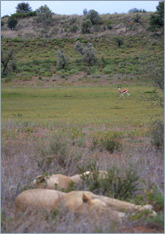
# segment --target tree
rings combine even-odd
[[[63,50],[59,50],[57,53],[57,67],[58,69],[62,69],[66,68],[67,64],[68,66],[69,60],[69,59],[65,54]]]
[[[114,39],[120,48],[124,43],[124,41],[122,37],[115,37]]]
[[[89,10],[91,11],[88,11],[87,15],[87,19],[91,19],[89,20],[91,21],[93,25],[98,24],[102,23],[101,22],[101,19],[97,11],[93,10]]]
[[[87,15],[88,12],[87,9],[84,9],[83,12],[84,15]]]
[[[96,48],[94,48],[92,43],[87,43],[86,47],[84,48],[83,57],[84,62],[85,62],[89,65],[87,66],[91,66],[97,63],[98,62],[97,53],[95,49]]]
[[[16,13],[27,13],[31,11],[32,11],[32,9],[29,4],[30,3],[21,2],[23,3],[19,3],[16,8]]]
[[[37,14],[37,19],[36,17],[37,22],[41,23],[45,26],[47,26],[51,24],[52,22],[52,13],[48,6],[47,5],[43,5],[45,6],[42,6],[38,9],[36,10]]]
[[[90,19],[86,19],[82,22],[81,29],[83,34],[88,33],[90,33],[90,29],[92,25],[91,20]]]
[[[6,54],[4,51],[1,51],[1,62],[3,66],[3,70],[2,74],[4,75],[8,75],[7,74],[11,69],[12,71],[16,70],[16,59],[14,57],[13,50],[8,50]]]
[[[18,22],[16,18],[11,16],[8,18],[7,25],[12,31],[14,28],[15,28]]]
[[[163,28],[164,24],[164,2],[159,2],[159,5],[157,6],[157,10],[154,15],[153,13],[150,17],[150,25],[149,29],[152,31],[156,31],[160,29],[161,28]]]
[[[141,12],[145,13],[147,11],[143,9],[141,9],[133,8],[129,10],[128,13],[134,13]]]

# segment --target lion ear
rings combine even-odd
[[[83,192],[82,199],[84,203],[89,203],[91,200],[90,196],[88,194],[84,193]]]

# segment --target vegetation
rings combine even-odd
[[[129,13],[135,13],[139,12],[146,13],[146,10],[145,9],[141,9],[133,8],[129,10]]]
[[[164,125],[163,121],[159,120],[157,120],[152,124],[151,131],[151,141],[152,145],[156,147],[156,149],[158,149],[163,150],[164,148]]]
[[[82,23],[81,29],[83,34],[88,33],[90,33],[90,30],[92,26],[92,23],[90,19],[85,19]]]
[[[3,70],[2,74],[5,75],[6,75],[10,72],[8,71],[15,71],[17,67],[16,64],[16,60],[13,53],[13,50],[8,50],[6,54],[5,53],[3,50],[1,53],[1,62],[3,66]]]
[[[32,11],[32,9],[29,4],[30,3],[26,3],[22,2],[23,3],[19,3],[16,8],[16,13],[27,13],[31,11]]]
[[[20,19],[29,17],[36,16],[37,15],[36,11],[33,12],[29,11],[31,12],[23,13],[23,12],[12,14],[12,17],[16,19]]]
[[[152,31],[156,31],[160,29],[161,28],[163,28],[164,24],[164,1],[158,3],[160,4],[157,6],[157,10],[154,15],[153,13],[150,18],[150,30]]]
[[[36,20],[38,23],[42,23],[43,25],[43,26],[47,27],[45,26],[51,25],[52,21],[52,13],[48,6],[47,5],[43,5],[45,6],[42,6],[38,9],[35,11],[37,12],[37,16]]]
[[[94,10],[91,10],[87,12],[87,17],[86,15],[87,19],[89,19],[93,25],[96,25],[101,23],[101,18],[98,13],[98,12]]]
[[[87,166],[87,170],[91,171],[93,175],[83,175],[82,178],[85,184],[89,189],[91,191],[97,194],[101,194],[112,197],[118,199],[125,200],[129,200],[129,199],[134,197],[138,189],[138,183],[139,177],[137,171],[131,166],[133,165],[129,165],[128,168],[124,168],[121,173],[121,167],[120,169],[117,165],[113,165],[111,169],[108,170],[108,174],[105,177],[101,178],[99,176],[99,167],[97,166],[95,161],[88,165]],[[80,171],[82,172],[82,170],[80,167]]]
[[[59,50],[57,53],[57,67],[58,69],[62,69],[66,68],[67,64],[68,65],[69,60],[68,56],[67,58],[63,50]]]
[[[13,30],[16,26],[18,22],[16,18],[12,16],[8,18],[7,24],[10,29]]]

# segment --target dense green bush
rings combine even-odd
[[[7,25],[12,31],[16,26],[18,22],[16,18],[12,16],[8,18]]]
[[[90,33],[90,30],[92,26],[92,23],[90,19],[86,19],[82,22],[81,29],[82,33],[85,34],[86,33]]]
[[[96,163],[96,161],[91,162],[93,163],[88,164],[86,170],[93,172],[89,175],[84,175],[83,174],[82,179],[89,190],[97,194],[100,194],[118,199],[125,200],[131,199],[136,196],[135,195],[136,191],[138,190],[139,178],[138,173],[134,167],[130,164],[127,168],[123,168],[122,171],[117,165],[113,165],[108,171],[107,169],[108,174],[101,177],[99,175],[99,168]],[[83,171],[79,168],[82,173]]]
[[[98,13],[98,12],[94,10],[91,10],[87,12],[87,17],[86,15],[87,19],[89,19],[92,23],[94,25],[103,23],[102,22],[101,18]]]
[[[163,28],[164,24],[164,1],[160,2],[159,1],[159,6],[158,4],[156,13],[151,15],[150,18],[150,25],[149,29],[152,31],[156,31],[160,29],[161,28]]]
[[[32,11],[32,9],[29,4],[30,3],[26,3],[22,2],[23,3],[19,3],[16,8],[16,13],[27,13],[31,11]]]
[[[34,16],[38,16],[37,15],[36,11],[32,12],[22,13],[18,13],[12,14],[12,18],[13,17],[17,19],[21,18],[25,18]]]
[[[120,47],[124,44],[124,40],[123,37],[114,37],[114,39],[118,46]]]

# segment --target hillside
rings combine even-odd
[[[17,61],[17,69],[10,74],[2,76],[2,82],[13,84],[29,86],[52,86],[70,84],[70,83],[75,85],[85,83],[112,84],[119,84],[125,82],[137,82],[141,81],[149,82],[156,74],[152,71],[160,71],[163,66],[163,31],[158,34],[154,34],[148,30],[150,13],[132,13],[126,14],[101,15],[102,24],[92,26],[90,33],[84,35],[81,31],[81,27],[82,21],[85,16],[80,16],[74,15],[70,16],[62,15],[53,15],[53,19],[51,25],[46,27],[36,21],[35,16],[21,19],[18,19],[18,24],[14,30],[10,30],[7,26],[7,17],[2,18],[4,24],[2,27],[2,53],[6,53],[11,48],[14,52],[14,60]],[[97,52],[98,62],[96,65],[89,67],[82,61],[82,56],[73,48],[78,40],[84,45],[88,42],[92,43]],[[56,53],[59,49],[63,49],[69,58],[69,65],[64,69],[57,69],[56,65],[57,61]],[[123,45],[119,46],[116,42],[116,38],[123,39]]]

